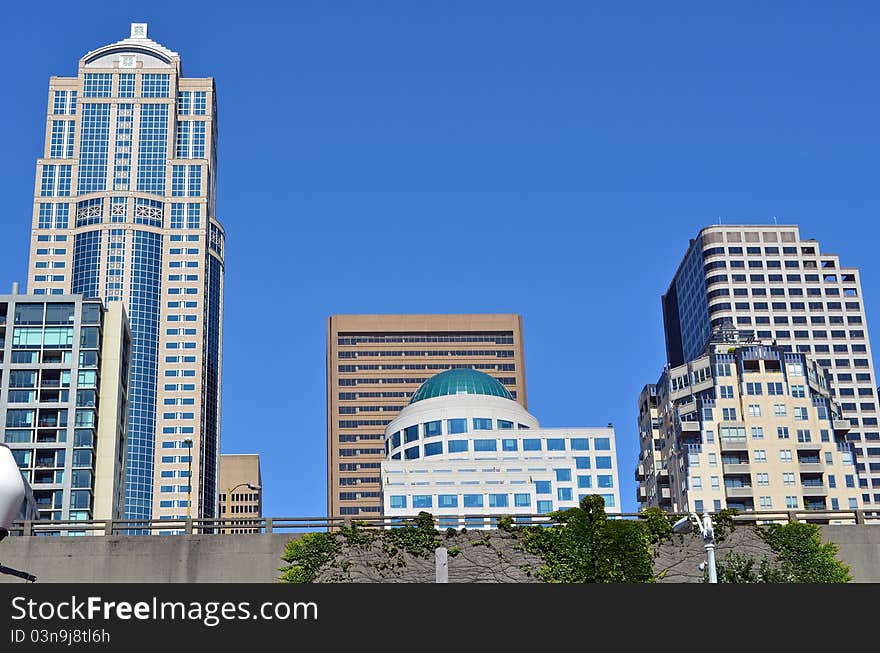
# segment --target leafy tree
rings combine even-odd
[[[604,500],[599,495],[589,495],[583,498],[579,507],[557,512],[551,515],[558,524],[547,527],[537,526],[523,529],[523,542],[526,549],[541,556],[545,563],[538,575],[547,582],[570,583],[641,582],[653,582],[653,575],[648,530],[643,523],[608,519],[604,509]]]
[[[836,558],[839,548],[835,543],[823,543],[818,526],[812,524],[793,522],[786,524],[771,524],[761,535],[778,557],[786,582],[803,583],[845,583],[852,580],[849,566]]]

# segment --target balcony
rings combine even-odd
[[[800,459],[799,457],[798,462],[799,467],[802,472],[811,472],[809,471],[821,472],[823,469],[823,465],[818,458],[808,458]]]
[[[722,460],[722,470],[724,474],[750,474],[751,472],[750,464],[748,462],[736,463],[727,463]]]
[[[722,452],[729,451],[745,451],[748,449],[746,437],[736,438],[720,438],[721,448]]]
[[[817,451],[821,449],[821,442],[799,442],[801,441],[795,443],[795,448],[800,451]]]
[[[823,484],[802,484],[802,492],[804,496],[827,496],[828,492],[827,487]]]
[[[725,493],[728,498],[749,498],[753,497],[753,490],[752,486],[725,486]]]
[[[834,431],[837,433],[843,433],[847,432],[851,429],[851,425],[848,419],[834,419],[832,423]]]
[[[680,421],[681,431],[684,433],[701,433],[701,423],[698,421]]]
[[[647,501],[647,494],[645,486],[638,486],[636,489],[636,502],[642,503]]]
[[[638,464],[635,473],[635,481],[641,481],[645,479],[645,469],[643,464]]]

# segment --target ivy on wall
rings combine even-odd
[[[655,547],[673,538],[672,521],[664,511],[654,507],[643,511],[641,520],[608,519],[601,496],[590,495],[583,498],[578,507],[549,514],[554,524],[543,526],[517,526],[511,517],[501,517],[498,522],[499,530],[514,536],[521,550],[538,556],[543,564],[533,571],[540,580],[553,583],[650,583],[656,580],[652,564]],[[282,558],[287,564],[281,568],[281,583],[312,583],[324,571],[330,570],[332,579],[343,581],[351,562],[339,557],[345,545],[368,552],[373,567],[383,574],[406,565],[406,555],[427,559],[442,542],[430,513],[422,512],[416,517],[388,530],[370,529],[356,522],[335,532],[309,533],[289,542]],[[823,543],[817,526],[811,524],[791,523],[752,527],[776,555],[776,560],[757,560],[732,552],[716,563],[720,583],[845,583],[852,579],[848,566],[836,558],[839,549],[832,543]],[[721,541],[735,529],[735,510],[722,510],[712,516],[717,541]],[[471,544],[491,546],[492,532]],[[460,547],[448,550],[452,559],[461,553]],[[447,539],[457,532],[453,529],[447,529]]]

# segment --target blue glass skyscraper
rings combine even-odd
[[[132,346],[125,513],[128,519],[167,519],[191,516],[216,517],[225,233],[215,215],[215,188],[217,131],[215,89],[213,78],[183,78],[179,55],[147,37],[147,25],[135,23],[128,38],[89,52],[79,62],[77,77],[51,77],[45,151],[37,166],[28,286],[33,294],[77,293],[125,304],[132,330]]]

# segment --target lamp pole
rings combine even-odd
[[[231,511],[230,509],[231,495],[234,490],[239,488],[245,486],[252,490],[257,491],[261,490],[261,486],[249,482],[245,482],[237,485],[230,489],[226,491],[226,519],[230,520]],[[226,530],[229,532],[230,528]]]
[[[183,441],[189,450],[188,461],[188,473],[187,512],[186,517],[188,521],[191,517],[191,505],[192,483],[192,448],[193,442],[192,438],[185,438]]]
[[[708,511],[704,512],[702,520],[694,513],[690,512],[687,516],[680,519],[673,525],[673,532],[684,534],[691,533],[695,524],[699,529],[704,542],[704,546],[707,556],[709,583],[717,583],[717,574],[715,558],[715,545],[714,530],[710,515]]]
[[[715,545],[714,530],[711,518],[708,512],[704,512],[702,523],[700,525],[701,535],[702,535],[707,556],[709,583],[718,583],[715,557]]]

